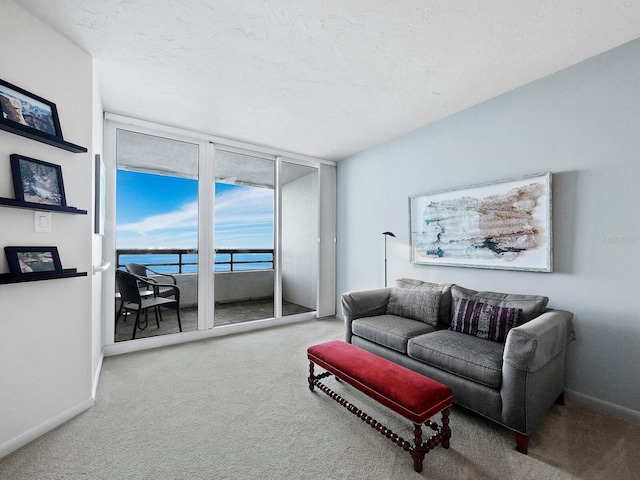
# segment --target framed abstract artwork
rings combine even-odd
[[[552,176],[550,171],[542,174],[448,190],[409,196],[411,262],[415,264],[438,265],[543,272],[552,272]]]

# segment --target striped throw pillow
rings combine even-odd
[[[507,335],[510,329],[516,325],[522,311],[521,309],[495,306],[466,299],[455,299],[455,310],[450,329],[451,330],[502,343],[506,341]]]

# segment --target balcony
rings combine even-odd
[[[214,327],[274,317],[274,284],[273,249],[218,249],[215,258],[215,292]],[[198,291],[197,282],[198,253],[196,249],[118,249],[116,253],[117,268],[124,269],[127,263],[137,263],[147,266],[157,272],[174,276],[181,293],[180,310],[183,331],[197,330]],[[163,320],[158,329],[150,311],[147,326],[136,333],[136,339],[179,332],[174,311],[163,310]],[[286,289],[283,289],[283,316],[312,312],[316,307],[309,302],[288,299]],[[116,330],[116,342],[131,339],[133,322],[121,317]]]

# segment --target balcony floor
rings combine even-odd
[[[218,304],[215,307],[215,326],[239,323],[274,317],[274,310],[273,299],[264,299]],[[152,311],[149,311],[148,326],[142,330],[137,330],[136,339],[168,334],[179,333],[178,325],[175,311],[164,309],[162,313],[163,321],[160,322],[160,329],[156,325],[155,318]],[[127,315],[121,317],[117,324],[117,328],[115,341],[119,342],[131,339],[134,317]],[[180,314],[183,332],[197,330],[197,307],[180,308]],[[283,316],[309,312],[314,310],[289,302],[283,302]],[[141,324],[144,320],[144,314],[141,314]]]

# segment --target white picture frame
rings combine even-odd
[[[411,263],[418,264],[542,272],[552,272],[552,174],[547,172],[518,178],[409,196],[409,204],[411,255]]]

